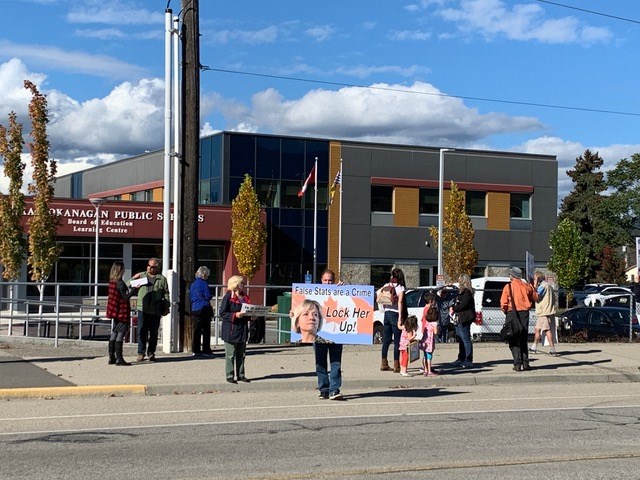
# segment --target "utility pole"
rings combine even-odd
[[[199,0],[182,0],[183,21],[182,26],[182,89],[183,105],[181,118],[182,124],[182,189],[180,193],[182,229],[180,254],[180,276],[181,334],[183,350],[190,351],[192,332],[191,318],[187,314],[190,310],[188,287],[193,280],[198,261],[197,253],[198,233],[199,168],[200,156],[199,141],[200,91],[199,20]]]

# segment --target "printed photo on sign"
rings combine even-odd
[[[291,341],[301,343],[330,342],[342,344],[372,344],[373,338],[373,316],[374,288],[368,285],[292,284]]]

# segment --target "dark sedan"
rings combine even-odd
[[[581,333],[591,340],[595,339],[616,337],[625,338],[629,338],[630,324],[635,338],[640,335],[640,327],[637,316],[633,314],[630,320],[630,313],[629,308],[613,307],[576,307],[566,311],[559,316],[559,325],[563,334],[570,335]]]

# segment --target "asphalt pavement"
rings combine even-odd
[[[251,383],[231,384],[225,381],[223,346],[215,346],[213,358],[198,358],[186,353],[157,353],[157,362],[135,362],[136,346],[131,344],[125,346],[125,358],[133,364],[129,366],[107,365],[107,342],[62,340],[56,349],[51,339],[19,337],[0,337],[0,398],[53,398],[71,396],[158,395],[227,392],[231,391],[290,390],[297,389],[313,391],[316,387],[315,365],[312,347],[304,345],[250,344],[247,351],[246,374]],[[474,368],[468,369],[453,366],[458,350],[457,344],[438,344],[434,356],[434,368],[439,369],[440,375],[428,378],[417,372],[421,362],[410,363],[409,373],[414,373],[413,377],[402,377],[398,374],[380,371],[380,346],[345,345],[343,357],[343,393],[352,394],[372,388],[405,388],[528,383],[535,382],[577,383],[640,382],[640,343],[560,343],[557,349],[560,356],[550,356],[544,347],[530,357],[532,371],[513,372],[510,352],[504,343],[483,342],[474,344]]]

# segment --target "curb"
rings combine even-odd
[[[95,385],[93,386],[44,387],[3,389],[0,389],[0,399],[23,398],[52,398],[71,397],[94,396],[100,396],[147,395],[147,387],[144,385]]]

